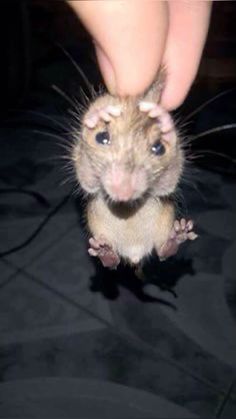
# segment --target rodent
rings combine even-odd
[[[89,241],[90,246],[88,250],[90,255],[99,257],[104,266],[115,268],[122,259],[132,265],[136,266],[155,249],[158,256],[162,260],[176,252],[180,243],[187,239],[194,240],[197,236],[193,231],[193,224],[191,220],[175,220],[175,212],[174,203],[170,196],[175,190],[183,172],[184,160],[184,154],[179,137],[171,116],[159,104],[163,83],[160,76],[150,89],[141,96],[133,98],[118,98],[107,93],[100,96],[91,104],[81,120],[81,131],[75,135],[77,139],[73,147],[72,158],[79,184],[88,196],[88,203],[86,211],[88,227],[92,235]]]

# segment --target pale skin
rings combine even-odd
[[[167,79],[161,102],[165,109],[172,110],[178,107],[184,100],[196,76],[206,38],[210,19],[211,5],[210,1],[177,0],[173,1],[141,0],[106,0],[102,1],[67,1],[82,21],[93,38],[99,65],[106,85],[110,93],[122,96],[141,94],[153,81],[159,68],[164,64],[167,70]]]

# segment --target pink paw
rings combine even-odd
[[[116,106],[112,105],[107,106],[100,109],[94,110],[88,113],[85,118],[84,123],[86,127],[91,129],[95,128],[99,121],[101,120],[107,123],[111,121],[114,116],[115,118],[120,116],[122,112],[121,106],[117,105]]]
[[[193,232],[193,227],[194,225],[192,220],[185,221],[187,220],[183,218],[180,221],[175,219],[173,228],[171,233],[170,236],[171,239],[175,239],[178,244],[182,243],[187,240],[195,240],[198,236],[197,234]]]
[[[178,251],[179,245],[187,240],[191,240],[191,241],[195,240],[198,236],[193,230],[193,221],[191,220],[187,221],[183,217],[180,221],[175,219],[173,227],[170,233],[169,239],[167,241],[161,248],[158,252],[159,257],[162,261],[163,260],[173,255]]]
[[[89,246],[88,252],[90,256],[97,257],[100,259],[104,267],[108,267],[112,269],[116,269],[120,262],[120,258],[119,257],[113,250],[111,245],[107,243],[107,241],[102,237],[101,236],[98,240],[92,237],[89,240],[90,248]]]
[[[152,102],[141,101],[139,104],[139,110],[142,112],[147,113],[147,115],[151,118],[156,118],[158,122],[159,127],[164,140],[168,141],[172,141],[176,139],[176,133],[173,121],[171,115],[161,106]]]

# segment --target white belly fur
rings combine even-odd
[[[102,199],[96,198],[90,203],[90,207],[88,213],[89,228],[95,237],[104,236],[112,246],[117,253],[122,257],[129,260],[133,263],[137,263],[145,256],[151,253],[153,249],[156,232],[156,224],[162,205],[154,200],[150,200],[133,215],[129,219],[120,218],[114,215],[107,206]]]

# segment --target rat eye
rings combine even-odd
[[[165,148],[163,144],[159,141],[155,143],[154,143],[151,148],[152,153],[159,156],[164,154],[165,152]]]
[[[110,136],[108,131],[102,131],[97,133],[95,138],[97,143],[99,144],[106,145],[110,144]]]

